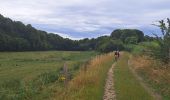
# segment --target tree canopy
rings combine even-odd
[[[142,31],[135,29],[116,29],[118,30],[114,30],[111,34],[111,37],[114,39],[120,39],[125,43],[127,38],[132,37],[136,38],[138,43],[144,41],[144,33]]]

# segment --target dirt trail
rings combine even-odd
[[[109,70],[107,74],[107,77],[105,86],[105,90],[103,98],[103,100],[116,100],[115,97],[114,85],[113,76],[113,71],[115,64],[113,64],[111,68]]]

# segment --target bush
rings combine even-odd
[[[157,59],[159,59],[166,64],[168,64],[170,61],[170,19],[168,18],[167,17],[167,23],[163,21],[165,20],[163,20],[159,21],[159,25],[155,25],[159,27],[160,27],[162,33],[162,37],[160,38],[155,34],[157,37],[157,41],[159,45],[159,48],[158,48],[154,50],[152,50],[153,52],[153,56]]]

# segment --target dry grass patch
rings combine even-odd
[[[150,85],[160,94],[162,95],[164,100],[169,100],[170,98],[170,64],[168,65],[164,65],[160,63],[160,62],[150,58],[151,57],[145,56],[134,56],[136,57],[132,57],[131,62],[133,67],[142,78]]]
[[[103,96],[103,95],[105,80],[107,73],[108,70],[111,66],[113,62],[113,54],[111,53],[109,54],[107,54],[98,56],[90,61],[86,66],[87,68],[85,71],[84,68],[81,69],[79,73],[74,79],[70,81],[67,87],[61,91],[56,92],[54,95],[54,99],[57,100],[101,100]]]

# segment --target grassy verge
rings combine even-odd
[[[170,73],[169,75],[170,71],[170,67],[166,67],[169,65],[166,66],[160,63],[160,61],[157,61],[147,56],[133,56],[131,60],[132,64],[133,67],[138,74],[138,75],[142,77],[144,81],[158,93],[161,95],[163,100],[170,100]]]
[[[105,80],[106,78],[108,69],[110,68],[113,62],[113,54],[106,54],[108,55],[104,55],[98,56],[95,58],[91,60],[87,66],[87,70],[86,71],[82,70],[80,70],[79,74],[69,83],[67,88],[64,89],[66,90],[56,88],[56,93],[54,94],[54,98],[57,100],[102,100],[103,95],[104,91]]]
[[[130,71],[128,67],[128,63],[129,55],[126,53],[123,54],[123,55],[117,63],[115,67],[114,73],[114,77],[116,96],[117,100],[153,100],[153,97],[142,87],[138,81],[134,76],[131,71]]]

